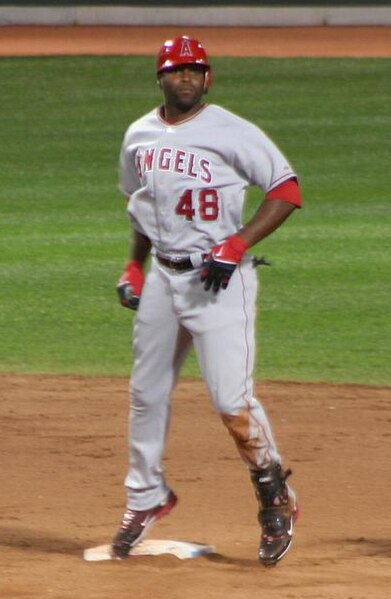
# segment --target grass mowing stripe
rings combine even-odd
[[[129,230],[123,202],[117,190],[117,159],[123,132],[130,122],[161,101],[154,82],[153,61],[148,57],[0,58],[2,110],[0,114],[0,212],[1,226],[0,249],[0,367],[1,371],[128,375],[130,367],[132,313],[119,307],[114,287],[127,256]],[[390,384],[391,376],[387,347],[390,336],[389,299],[389,192],[388,169],[390,116],[388,105],[391,89],[388,59],[214,59],[215,82],[208,98],[259,124],[284,150],[299,173],[305,197],[305,209],[293,216],[277,233],[252,250],[258,255],[267,255],[274,265],[258,271],[263,286],[259,311],[259,342],[256,377],[272,379]],[[254,212],[262,194],[252,189],[245,209],[246,217]],[[199,375],[193,353],[185,365],[184,374]]]

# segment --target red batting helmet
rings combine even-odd
[[[211,69],[206,52],[200,42],[187,36],[182,36],[172,40],[168,40],[164,43],[159,52],[157,58],[157,73],[168,70],[180,65],[187,64],[196,64],[203,65],[208,72]]]

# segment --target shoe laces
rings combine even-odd
[[[141,520],[144,512],[140,512],[135,510],[129,510],[125,511],[121,525],[121,528],[125,529],[132,525],[132,524],[137,523],[137,521],[140,517],[141,515]]]

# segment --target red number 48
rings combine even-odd
[[[177,215],[184,216],[186,220],[192,220],[196,214],[196,210],[194,206],[198,207],[198,210],[201,220],[208,221],[212,221],[217,220],[219,213],[218,192],[214,189],[203,189],[198,193],[198,197],[194,200],[192,190],[186,190],[180,198],[175,210]]]

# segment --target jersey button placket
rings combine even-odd
[[[162,236],[167,238],[162,241],[170,240],[165,234],[170,233],[172,229],[172,214],[170,214],[170,198],[165,199],[165,184],[166,186],[165,175],[170,175],[170,168],[165,172],[159,168],[160,154],[161,150],[167,147],[172,148],[172,137],[175,132],[175,128],[168,126],[163,133],[157,146],[156,150],[157,154],[154,172],[154,183],[155,189],[162,190],[164,191],[159,197],[159,205],[157,206],[158,214],[158,220],[160,224]]]

